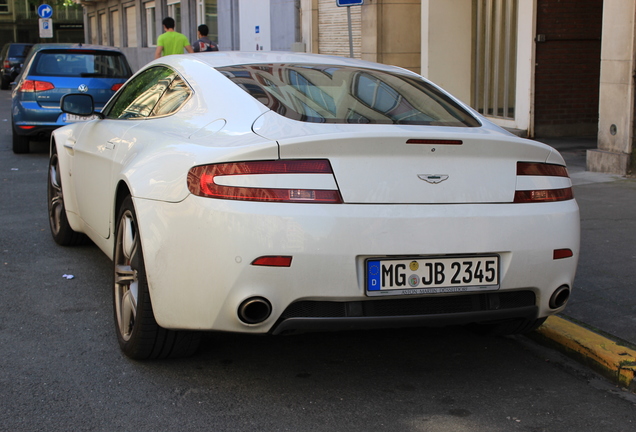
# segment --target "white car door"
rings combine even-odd
[[[121,153],[123,148],[129,147],[125,137],[127,131],[139,124],[140,120],[135,121],[114,119],[95,120],[85,126],[74,147],[73,175],[79,213],[85,224],[102,237],[107,238],[110,234],[110,222],[114,198],[115,176],[121,169],[115,158],[117,152]]]
[[[85,224],[102,237],[108,238],[110,234],[110,223],[113,216],[114,197],[117,177],[121,169],[122,162],[133,147],[134,139],[127,139],[133,129],[152,115],[153,110],[176,76],[174,71],[164,66],[155,66],[144,71],[132,78],[114,97],[104,109],[105,119],[95,120],[85,126],[74,146],[73,174],[79,213]]]

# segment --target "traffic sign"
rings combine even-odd
[[[354,58],[353,41],[352,31],[351,10],[351,6],[356,6],[363,5],[364,0],[336,0],[336,5],[339,7],[347,7],[347,14],[348,28],[349,42],[350,58]]]
[[[363,5],[364,1],[365,0],[336,0],[336,3],[338,7],[347,7],[352,6]]]
[[[53,36],[53,24],[52,19],[46,18],[40,18],[39,21],[39,32],[40,38],[52,38]]]
[[[42,4],[37,9],[39,17],[45,19],[51,18],[53,13],[53,9],[50,5],[46,4]]]

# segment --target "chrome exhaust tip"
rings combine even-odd
[[[567,285],[563,285],[556,290],[552,295],[549,302],[549,307],[552,309],[557,309],[562,307],[566,304],[569,299],[570,295],[570,289]]]
[[[246,324],[258,324],[264,322],[271,315],[272,307],[270,302],[266,299],[262,297],[252,297],[243,301],[238,308],[238,316],[241,321]]]

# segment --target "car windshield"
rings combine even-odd
[[[115,52],[109,52],[90,50],[68,50],[50,51],[46,50],[39,53],[30,71],[30,75],[45,76],[84,77],[121,78],[127,78],[131,75],[129,67],[123,54]]]
[[[345,66],[276,64],[252,64],[218,68],[221,73],[269,108],[281,115],[298,121],[327,123],[398,124],[473,127],[481,126],[479,122],[458,104],[432,85],[411,75]]]
[[[31,45],[14,44],[10,46],[9,51],[9,57],[20,58],[25,58],[32,45]]]

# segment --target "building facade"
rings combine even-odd
[[[297,44],[300,36],[299,1],[293,0],[80,0],[85,12],[85,42],[120,47],[126,54],[134,71],[153,59],[156,46],[157,37],[163,32],[162,19],[169,16],[176,20],[176,30],[186,35],[192,43],[197,39],[197,26],[205,23],[210,30],[209,37],[219,45],[220,50],[302,50],[301,44]]]
[[[83,8],[72,1],[55,1],[49,2],[53,9],[53,14],[51,18],[53,23],[53,38],[40,38],[37,9],[41,2],[33,0],[0,0],[0,47],[6,43],[14,42],[23,43],[56,42],[83,42],[83,31],[84,25]]]
[[[636,0],[365,0],[353,16],[360,21],[355,26],[360,35],[353,40],[355,57],[401,66],[420,73],[446,89],[496,123],[522,136],[535,137],[597,137],[598,149],[588,151],[588,170],[621,174],[631,173],[636,167],[633,145],[636,139],[634,78],[636,69]],[[310,51],[328,54],[343,54],[332,46],[347,46],[342,15],[331,0],[302,0],[302,38]],[[332,16],[340,14],[339,22]]]

